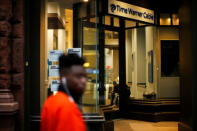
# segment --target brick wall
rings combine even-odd
[[[16,117],[17,130],[23,131],[24,119],[24,5],[23,0],[0,0],[0,93],[1,101],[5,100],[6,101],[5,95],[1,97],[1,90],[8,90],[12,92],[14,96],[14,100],[18,103],[19,109],[17,112]],[[7,110],[8,110],[13,107],[8,107]],[[0,125],[0,130],[2,129]],[[1,110],[1,105],[0,108]]]

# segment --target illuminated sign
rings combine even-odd
[[[108,13],[111,14],[124,17],[133,19],[145,22],[154,24],[154,11],[148,9],[133,5],[122,2],[115,0],[108,0]]]

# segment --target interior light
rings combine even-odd
[[[172,21],[170,20],[172,19],[168,18],[168,22]]]
[[[83,67],[84,66],[85,67],[89,67],[90,65],[90,63],[86,63],[88,62],[84,63]]]
[[[108,66],[105,67],[108,69],[112,68],[108,65]]]
[[[88,2],[88,0],[83,0],[84,2]]]

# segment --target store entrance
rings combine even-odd
[[[83,57],[85,58],[86,62],[85,66],[88,76],[88,80],[85,92],[84,93],[82,98],[83,110],[85,113],[89,112],[87,113],[93,112],[91,113],[97,112],[98,106],[98,105],[102,103],[102,105],[110,105],[110,104],[119,106],[118,105],[119,101],[118,96],[118,91],[114,89],[114,83],[119,84],[119,31],[114,29],[109,28],[109,29],[106,27],[96,28],[96,24],[91,22],[83,21],[81,25],[82,37],[81,39],[82,43],[82,49]]]
[[[114,25],[119,25],[117,26],[110,26],[106,24],[107,17],[104,17],[105,24],[97,24],[93,22],[86,21],[82,21],[81,27],[82,31],[82,44],[83,56],[87,61],[86,68],[88,75],[88,81],[86,90],[83,96],[82,103],[85,105],[95,107],[90,111],[86,112],[96,112],[98,105],[112,105],[119,106],[119,89],[115,89],[114,87],[125,88],[123,87],[129,86],[131,91],[132,92],[130,96],[138,99],[142,97],[144,92],[149,89],[149,85],[154,82],[152,82],[153,76],[151,75],[153,72],[153,53],[153,36],[152,38],[153,27],[149,25],[134,21],[130,20],[122,19],[117,21],[113,18]]]
[[[105,93],[105,104],[108,105],[114,105],[118,106],[119,100],[119,96],[118,92],[119,88],[118,86],[119,82],[119,32],[115,31],[105,30],[104,33],[105,37],[104,48],[104,85],[106,90]]]

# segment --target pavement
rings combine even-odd
[[[114,131],[178,131],[178,122],[175,121],[171,122],[166,121],[162,122],[149,122],[134,120],[121,119],[118,119],[114,120]]]

